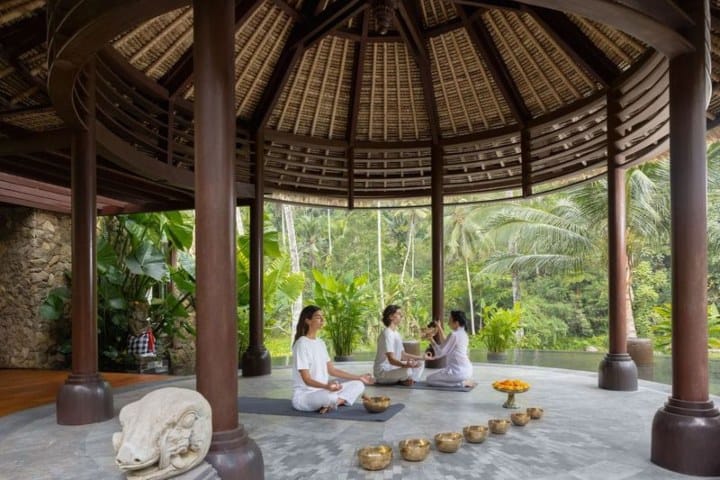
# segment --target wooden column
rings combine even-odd
[[[210,403],[212,410],[213,438],[206,460],[214,466],[222,478],[264,478],[262,454],[254,441],[249,438],[238,419],[237,399],[238,395],[236,296],[234,163],[235,152],[234,75],[234,0],[193,0],[194,26],[195,130],[195,182],[197,277],[197,389]]]
[[[670,60],[670,150],[672,293],[672,370],[673,374],[672,395],[654,417],[652,428],[651,461],[663,467],[686,474],[708,476],[720,475],[720,413],[709,398],[708,373],[707,301],[706,172],[705,113],[707,103],[706,90],[710,68],[706,54],[709,20],[709,6],[706,0],[687,0],[676,3],[694,20],[695,26],[684,33],[696,49],[695,52],[678,56]]]
[[[242,354],[242,376],[257,376],[271,374],[271,357],[264,345],[263,292],[263,270],[264,204],[264,136],[259,132],[256,136],[255,151],[255,195],[250,206],[250,277],[249,344],[247,351]]]
[[[84,69],[86,94],[83,100],[86,110],[83,120],[87,129],[76,131],[73,135],[71,159],[72,275],[71,298],[72,320],[72,372],[58,393],[56,405],[58,425],[79,425],[104,421],[113,417],[113,397],[111,388],[98,373],[96,243],[96,145],[95,90],[96,76],[94,59]]]
[[[444,280],[444,217],[443,194],[443,162],[442,147],[438,145],[433,145],[431,152],[431,213],[432,221],[431,225],[432,265],[432,316],[433,320],[439,321],[444,319],[444,292],[443,288]]]
[[[627,257],[625,237],[626,211],[625,173],[618,165],[620,153],[617,142],[621,139],[617,129],[621,123],[619,116],[621,110],[617,91],[613,90],[607,94],[607,162],[608,200],[608,248],[609,264],[608,268],[609,278],[609,352],[601,362],[599,367],[598,386],[603,389],[623,391],[637,391],[637,367],[627,351],[626,343],[627,331],[626,325],[627,313],[625,297],[627,290],[627,279],[626,275]]]

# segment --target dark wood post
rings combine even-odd
[[[617,91],[611,90],[607,96],[607,167],[608,189],[608,218],[609,282],[609,352],[601,362],[599,367],[598,386],[603,389],[623,391],[637,391],[638,380],[637,367],[627,351],[626,341],[627,333],[627,309],[625,297],[627,291],[626,260],[627,256],[625,237],[626,213],[626,195],[624,183],[625,173],[618,165],[619,150],[617,146],[620,136],[617,130],[621,122],[619,116],[621,110]]]
[[[705,136],[708,77],[711,66],[707,56],[709,17],[709,6],[707,0],[687,0],[676,4],[693,19],[694,27],[683,33],[695,48],[694,52],[678,56],[670,60],[670,153],[672,289],[672,395],[654,417],[652,428],[651,461],[663,467],[686,474],[708,476],[720,475],[720,413],[709,398],[708,369],[707,304],[706,170],[707,166]]]
[[[264,478],[263,456],[254,441],[249,438],[238,419],[237,397],[238,393],[236,297],[234,160],[235,156],[234,73],[234,0],[193,0],[194,26],[195,130],[195,178],[197,277],[197,390],[206,397],[212,408],[213,438],[206,460],[214,466],[222,478]]]
[[[114,417],[112,389],[98,373],[96,248],[96,172],[95,63],[92,59],[84,69],[86,93],[84,100],[86,110],[83,120],[87,129],[76,131],[73,136],[71,165],[72,265],[72,294],[71,299],[72,321],[72,372],[59,391],[56,403],[58,424],[69,425],[80,425],[103,421]]]
[[[444,216],[443,193],[443,160],[442,147],[434,144],[431,150],[431,213],[432,221],[431,225],[432,265],[432,319],[438,321],[444,320],[444,292],[443,288],[444,280]]]
[[[260,132],[256,136],[255,149],[255,195],[250,206],[250,278],[249,345],[247,351],[242,354],[242,376],[259,376],[271,373],[271,357],[264,345],[263,292],[263,248],[264,226],[264,136]]]

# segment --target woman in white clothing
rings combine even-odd
[[[365,384],[371,384],[375,382],[370,374],[356,375],[344,371],[335,367],[331,361],[324,342],[317,335],[318,331],[322,328],[325,322],[323,314],[319,307],[312,305],[306,307],[300,312],[295,338],[292,349],[293,353],[293,388],[292,407],[301,411],[317,411],[324,413],[341,405],[352,405],[363,392]],[[351,381],[341,383],[335,380],[330,381],[330,375]]]
[[[377,350],[374,365],[374,375],[378,384],[386,384],[401,383],[408,386],[419,380],[424,369],[424,357],[411,354],[404,351],[402,339],[397,329],[402,320],[403,316],[401,308],[396,305],[388,305],[383,312],[382,321],[386,328],[380,334],[377,341]]]
[[[451,310],[449,325],[453,331],[446,339],[441,323],[436,330],[441,340],[440,345],[430,336],[434,352],[426,354],[426,359],[447,357],[447,363],[446,367],[428,376],[426,380],[429,385],[453,387],[460,386],[467,387],[476,385],[472,380],[473,368],[468,355],[468,349],[469,339],[465,329],[467,321],[463,311]]]

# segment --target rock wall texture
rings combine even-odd
[[[0,211],[0,339],[0,368],[50,368],[57,365],[60,359],[56,355],[57,338],[59,329],[68,327],[42,319],[39,314],[39,306],[51,289],[65,284],[64,273],[71,269],[71,221],[70,216],[17,207],[2,207]]]

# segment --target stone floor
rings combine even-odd
[[[649,462],[651,422],[654,414],[670,394],[668,385],[642,381],[637,392],[612,392],[598,389],[596,373],[511,365],[475,364],[474,378],[480,383],[471,393],[405,389],[397,387],[367,387],[370,394],[385,394],[407,407],[385,423],[242,414],[239,419],[263,451],[266,480],[297,479],[330,480],[357,479],[541,479],[564,480],[684,479],[691,478],[659,468]],[[118,479],[123,478],[113,464],[111,434],[120,428],[117,419],[82,427],[59,426],[55,422],[54,405],[48,405],[0,418],[0,479]],[[493,390],[489,383],[500,378],[520,378],[532,383],[530,391],[516,396],[520,405],[544,407],[546,416],[523,427],[511,427],[507,435],[492,435],[484,444],[465,444],[453,455],[432,450],[425,462],[413,463],[400,459],[397,443],[403,438],[416,437],[432,438],[438,432],[459,431],[467,424],[486,424],[489,418],[507,418],[509,411],[501,406],[507,396]],[[269,377],[238,378],[240,395],[289,398],[291,390],[290,369],[277,367]],[[378,472],[366,472],[358,466],[357,451],[362,445],[388,443],[393,445],[395,457],[388,469]],[[115,397],[116,410],[153,389],[169,385],[195,388],[192,376],[171,381],[117,390]],[[359,373],[372,369],[367,362],[341,364],[347,370]],[[712,397],[717,405],[720,398]]]

